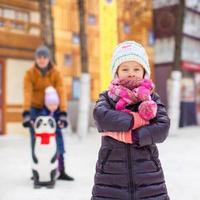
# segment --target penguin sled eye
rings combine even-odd
[[[55,128],[55,125],[53,120],[51,119],[49,119],[48,122],[51,128]]]
[[[36,128],[39,128],[41,125],[43,121],[42,119],[39,119],[36,124]]]

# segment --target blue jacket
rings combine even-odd
[[[51,114],[51,112],[47,109],[49,108],[45,107],[41,110],[40,115],[43,116],[50,116]],[[59,116],[59,112],[60,114],[59,109],[57,109],[53,114],[53,116],[52,117],[56,120],[54,121],[58,122]]]

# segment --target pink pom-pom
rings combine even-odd
[[[151,99],[150,94],[151,94],[150,90],[143,86],[139,86],[136,90],[137,92],[137,96],[140,101],[152,100]]]
[[[150,100],[151,101],[145,101],[141,103],[138,109],[139,114],[143,119],[147,120],[151,120],[151,119],[155,118],[157,111],[157,105],[154,101]]]

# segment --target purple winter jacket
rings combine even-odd
[[[95,183],[93,187],[92,196],[91,200],[169,200],[165,183],[163,172],[160,161],[158,157],[158,151],[156,143],[161,143],[167,138],[170,125],[170,120],[167,114],[165,107],[161,101],[159,95],[156,93],[152,93],[152,99],[158,104],[158,109],[156,117],[150,121],[150,124],[132,131],[132,135],[134,139],[137,139],[137,143],[131,144],[126,144],[118,141],[110,137],[102,137],[101,147],[99,151],[98,160],[96,166]],[[93,112],[95,121],[99,132],[108,131],[128,131],[133,125],[134,121],[133,116],[125,112],[115,110],[115,102],[108,96],[107,91],[100,95]],[[133,111],[138,111],[138,104],[128,106],[127,108]]]

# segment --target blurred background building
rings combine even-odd
[[[23,95],[23,88],[22,84],[24,73],[34,62],[34,52],[37,46],[44,43],[51,48],[54,61],[63,74],[67,91],[67,98],[71,103],[73,110],[77,110],[77,104],[73,102],[77,102],[80,97],[80,76],[81,72],[80,53],[79,16],[77,2],[76,0],[10,0],[0,0],[0,109],[0,134],[11,133],[19,133],[24,131],[21,125],[21,119]],[[177,17],[180,5],[178,0],[167,1],[159,0],[150,1],[146,0],[85,0],[85,6],[86,14],[85,23],[87,40],[88,70],[91,77],[91,99],[93,102],[98,98],[98,94],[105,88],[105,84],[108,78],[104,75],[105,71],[109,72],[109,60],[114,44],[126,40],[135,40],[142,43],[147,50],[150,60],[152,76],[156,83],[157,90],[165,104],[167,104],[167,81],[174,66],[176,37]],[[181,72],[184,68],[191,74],[192,80],[199,80],[198,75],[193,76],[200,68],[200,5],[199,0],[186,0],[182,38],[181,66],[178,66]],[[108,51],[106,55],[102,55],[102,48]],[[196,91],[200,92],[199,83],[196,86]],[[107,34],[110,34],[106,41],[104,37]],[[107,25],[111,24],[114,28],[110,29]],[[71,118],[76,119],[76,114]],[[110,20],[116,20],[115,24]],[[109,38],[111,42],[107,42]],[[199,98],[199,94],[195,96]]]
[[[155,38],[154,49],[155,55],[154,59],[155,65],[155,72],[157,89],[162,98],[165,104],[167,102],[166,83],[171,71],[174,66],[176,57],[175,56],[177,25],[178,27],[178,14],[180,5],[178,0],[166,1],[157,1],[155,0],[153,4],[153,14],[154,34]],[[184,5],[183,28],[181,32],[182,41],[181,56],[181,65],[178,70],[192,72],[190,73],[200,72],[200,58],[199,54],[200,50],[200,2],[195,0],[186,0]],[[161,74],[162,78],[159,76]]]
[[[173,88],[167,88],[167,81],[169,78],[172,71],[180,71],[182,75],[181,83],[181,90],[180,117],[179,126],[182,127],[189,125],[196,125],[199,121],[199,84],[200,60],[200,1],[196,0],[186,0],[178,1],[180,0],[165,1],[155,0],[153,3],[153,18],[155,42],[154,43],[155,81],[157,90],[165,104],[168,105],[169,90]],[[178,99],[174,99],[175,102]]]
[[[22,83],[24,74],[28,67],[32,66],[34,59],[34,52],[37,46],[45,41],[43,34],[45,30],[44,24],[45,8],[41,8],[41,1],[21,0],[0,0],[0,52],[1,84],[1,102],[0,107],[1,113],[0,117],[1,123],[0,133],[22,132],[21,121],[22,104],[23,98]],[[67,96],[68,100],[75,99],[79,99],[80,95],[80,84],[79,77],[81,72],[80,59],[80,49],[79,22],[77,2],[74,0],[57,0],[55,1],[46,1],[46,8],[51,4],[51,12],[52,16],[55,53],[55,61],[57,66],[63,73],[65,80],[67,91]],[[117,7],[115,12],[117,23],[116,42],[133,39],[143,43],[147,47],[151,62],[152,69],[153,71],[152,30],[152,14],[151,3],[148,1],[140,1],[120,0],[115,2]],[[88,67],[91,78],[91,100],[95,102],[101,90],[100,71],[100,31],[107,27],[100,27],[99,21],[100,19],[100,4],[104,1],[94,0],[85,0],[86,17],[85,24],[87,37]],[[108,5],[113,2],[109,0],[105,2]],[[109,66],[105,66],[109,72]]]
[[[41,36],[40,11],[38,2],[14,0],[9,1],[1,0],[0,3],[0,73],[0,133],[17,132],[22,130],[20,125],[21,117],[23,96],[22,85],[23,77],[26,70],[29,66],[33,64],[34,52],[37,46],[42,43]]]
[[[79,78],[81,70],[80,65],[80,50],[79,46],[80,42],[79,33],[79,21],[77,3],[73,0],[57,0],[52,4],[54,21],[54,28],[56,55],[56,65],[61,68],[65,77],[68,93],[68,99],[79,98]],[[143,43],[148,50],[151,59],[151,63],[153,64],[152,57],[152,42],[148,40],[152,32],[152,10],[150,1],[140,1],[120,0],[116,2],[117,7],[116,12],[117,22],[117,32],[113,33],[116,34],[119,42],[124,40],[128,40],[134,39]],[[91,75],[91,99],[96,100],[100,91],[100,41],[100,30],[106,31],[107,27],[101,27],[100,20],[101,16],[99,14],[101,5],[103,1],[95,0],[85,0],[86,14],[86,18],[85,22],[87,38],[88,68]],[[109,8],[109,0],[107,0],[107,5]],[[109,66],[105,67],[109,70]],[[107,18],[108,22],[109,18]]]

